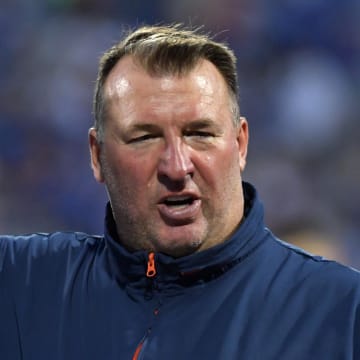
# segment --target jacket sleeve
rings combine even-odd
[[[1,360],[22,360],[22,354],[19,331],[15,305],[8,288],[7,283],[8,281],[5,263],[5,258],[7,253],[6,248],[6,239],[0,237],[0,354]]]

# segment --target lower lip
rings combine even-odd
[[[201,206],[201,199],[196,199],[191,204],[182,206],[168,206],[164,204],[158,204],[158,209],[162,217],[166,220],[177,222],[185,222],[194,220],[198,214],[200,210]]]

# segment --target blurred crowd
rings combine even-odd
[[[115,43],[128,28],[141,24],[180,22],[194,26],[202,26],[217,39],[229,43],[238,57],[241,113],[248,118],[251,133],[248,164],[243,178],[255,184],[265,205],[266,223],[280,237],[309,250],[360,268],[360,120],[360,2],[356,0],[195,0],[170,1],[68,0],[1,0],[0,10],[0,233],[19,233],[39,231],[78,230],[93,233],[102,233],[106,192],[92,177],[87,146],[87,131],[92,123],[92,96],[98,61],[102,52]]]

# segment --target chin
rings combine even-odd
[[[160,252],[176,258],[186,256],[199,251],[203,242],[201,240],[187,239],[182,238],[182,239],[175,240],[175,239],[164,241],[158,246],[158,251]]]
[[[205,240],[207,237],[207,228],[204,224],[194,223],[185,225],[172,227],[167,226],[160,228],[157,234],[153,238],[153,244],[156,250],[155,251],[161,252],[174,257],[180,257],[189,255],[200,250],[204,246]]]

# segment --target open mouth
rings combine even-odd
[[[158,204],[158,209],[161,216],[167,224],[172,225],[181,225],[189,223],[194,221],[198,217],[201,210],[201,198],[200,198],[193,194],[180,194],[178,195],[170,195],[163,198],[161,200]]]
[[[168,197],[162,202],[167,206],[172,207],[176,207],[183,206],[192,205],[193,203],[196,199],[192,196],[174,196],[172,197]]]

